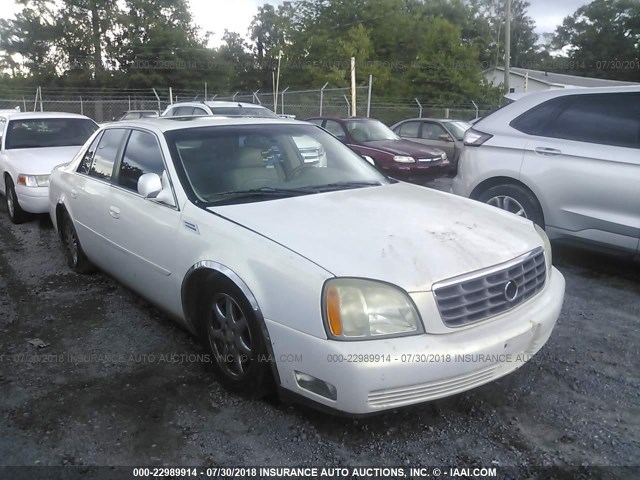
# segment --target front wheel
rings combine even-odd
[[[200,334],[203,343],[213,357],[213,364],[220,382],[229,389],[254,397],[260,397],[269,393],[272,388],[271,363],[267,350],[265,339],[251,305],[239,288],[228,279],[223,279],[211,283],[208,287],[209,291],[202,302],[198,318]]]
[[[544,218],[541,206],[535,196],[528,190],[521,186],[513,184],[503,184],[489,188],[479,195],[478,200],[530,220],[535,223],[544,228]]]
[[[19,204],[15,190],[14,184],[11,178],[7,178],[5,182],[5,198],[7,210],[11,221],[15,224],[20,224],[26,222],[30,215],[22,209]]]

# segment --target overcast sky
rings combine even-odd
[[[194,20],[204,31],[213,31],[212,45],[218,45],[225,29],[245,34],[254,15],[257,11],[258,6],[266,3],[279,4],[283,0],[189,0]],[[529,14],[536,22],[538,33],[550,32],[554,31],[556,26],[560,24],[565,16],[573,13],[579,7],[589,2],[589,0],[529,0],[531,4]],[[0,18],[11,18],[18,8],[14,0],[0,0],[10,8],[1,8]]]

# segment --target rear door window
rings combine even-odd
[[[84,174],[88,174],[92,164],[97,147],[101,137],[101,134],[98,134],[89,147],[85,153],[78,167],[77,172]]]
[[[114,163],[115,163],[126,133],[127,129],[108,129],[103,134],[99,142],[95,152],[92,164],[87,175],[107,181],[111,179]]]

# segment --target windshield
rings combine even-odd
[[[309,125],[274,125],[262,124],[194,128],[170,131],[165,136],[182,181],[193,200],[210,204],[256,201],[336,190],[386,184],[390,181],[366,161],[321,128]]]
[[[10,121],[7,130],[5,145],[5,149],[36,148],[51,147],[74,146],[83,145],[90,136],[97,130],[98,126],[91,119],[73,118],[47,118],[45,119],[18,119]]]
[[[364,142],[386,140],[399,140],[399,138],[394,132],[381,122],[376,120],[350,120],[345,121],[345,125],[351,136],[355,141]]]
[[[214,115],[237,116],[249,116],[253,117],[276,118],[280,118],[275,113],[270,110],[266,108],[248,107],[236,106],[238,107],[217,107],[213,106],[215,107],[210,107],[212,112]]]
[[[467,122],[461,121],[453,121],[445,123],[446,125],[451,133],[452,133],[457,140],[463,140],[465,132],[470,128],[471,128],[471,124]]]

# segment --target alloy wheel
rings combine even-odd
[[[64,232],[63,234],[66,248],[73,265],[75,267],[78,263],[78,243],[76,235],[71,221],[68,218],[64,223]]]
[[[486,202],[486,203],[495,207],[502,209],[519,216],[524,218],[528,218],[527,214],[522,204],[512,197],[505,195],[501,195],[490,198]]]
[[[226,375],[237,380],[244,377],[248,370],[252,355],[252,340],[247,319],[239,304],[229,294],[221,293],[215,296],[213,304],[213,311],[208,327],[208,333],[209,341],[215,356],[215,360]]]

